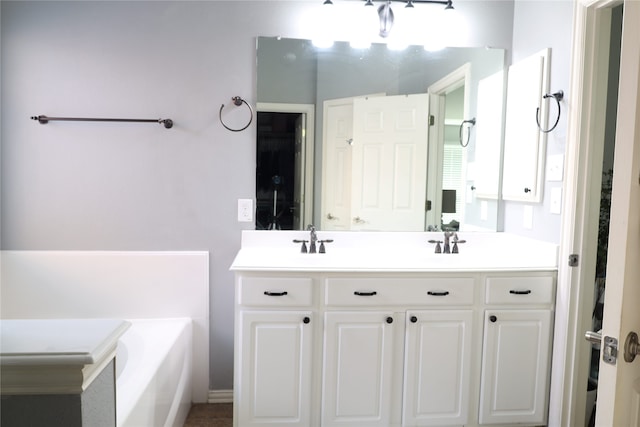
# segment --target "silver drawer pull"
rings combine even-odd
[[[510,294],[519,295],[526,295],[531,294],[532,291],[530,290],[510,290],[509,292]]]
[[[431,296],[445,296],[449,295],[449,292],[447,291],[428,291],[427,294]]]
[[[367,292],[361,291],[356,291],[355,290],[354,295],[359,296],[373,296],[377,295],[377,292],[375,291],[365,291]]]
[[[271,296],[284,296],[288,294],[288,292],[286,291],[278,292],[266,291],[265,290],[264,295]]]

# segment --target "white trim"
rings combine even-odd
[[[304,191],[304,208],[302,224],[312,223],[313,215],[314,189],[314,168],[315,138],[315,104],[272,103],[258,102],[256,105],[256,112],[263,112],[301,113],[306,115],[304,156],[305,158],[304,174],[305,178]]]
[[[209,390],[208,395],[207,403],[233,403],[233,390]]]
[[[583,338],[585,331],[590,329],[595,273],[595,253],[597,234],[598,208],[601,176],[604,117],[602,102],[606,93],[606,76],[608,64],[608,44],[610,31],[606,23],[611,20],[609,8],[619,3],[613,0],[576,0],[574,12],[570,96],[565,100],[568,104],[568,123],[562,223],[562,231],[559,258],[556,321],[554,337],[553,361],[549,415],[549,426],[576,426],[585,425],[585,410],[590,346]],[[581,259],[579,268],[568,267],[567,261],[570,254],[578,254]]]
[[[432,210],[427,211],[425,227],[434,224],[440,225],[441,212],[442,208],[440,195],[442,191],[444,138],[444,121],[429,127],[428,165],[427,170],[427,200],[433,200]],[[465,120],[470,117],[471,63],[466,63],[428,87],[426,92],[430,95],[429,115],[436,115],[436,117],[444,117],[444,106],[443,97],[464,85],[463,115]],[[467,165],[467,150],[463,150],[462,164]],[[466,183],[467,168],[463,167],[462,183]],[[466,203],[463,203],[462,210],[459,214],[462,219],[465,215]],[[464,200],[466,195],[458,195]]]

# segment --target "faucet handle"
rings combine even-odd
[[[459,253],[458,244],[462,244],[466,242],[466,240],[454,240],[453,246],[451,252],[451,253],[455,254]]]
[[[330,243],[333,242],[333,239],[326,239],[324,240],[320,240],[319,242],[320,244],[318,253],[326,253],[325,247],[324,245],[325,241],[326,243]]]
[[[301,253],[307,253],[308,250],[307,249],[306,242],[308,242],[308,240],[293,239],[293,243],[302,243],[301,248]]]
[[[440,244],[443,242],[439,240],[428,240],[428,243],[434,244],[434,243],[436,244],[435,249],[435,253],[442,253],[442,249]]]

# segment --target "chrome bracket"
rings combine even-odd
[[[618,340],[615,338],[607,336],[604,337],[603,346],[602,357],[604,362],[610,364],[615,365],[617,361],[618,349]]]

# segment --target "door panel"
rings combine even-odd
[[[422,231],[425,226],[425,210],[427,167],[429,94],[413,94],[409,95],[356,99],[354,105],[352,167],[352,203],[351,207],[352,229],[369,230],[391,230]]]
[[[325,230],[348,230],[350,225],[351,195],[351,146],[349,142],[353,136],[352,130],[353,114],[353,99],[327,100],[324,104],[324,112],[322,193],[321,228]]]
[[[445,310],[443,311],[413,311],[408,313],[406,338],[403,420],[404,425],[427,426],[463,425],[468,422],[470,379],[472,310]]]
[[[487,424],[546,423],[550,350],[551,346],[551,310],[488,310],[486,314],[484,334],[480,405],[480,423]]]
[[[640,300],[640,205],[640,25],[640,1],[624,1],[617,124],[611,206],[605,301],[602,335],[617,338],[619,344],[617,364],[611,364],[600,361],[596,426],[640,426],[640,356],[632,362],[626,362],[623,356],[626,337],[632,330],[640,334],[640,311],[638,307]]]
[[[396,340],[401,334],[404,324],[404,317],[400,320],[391,313],[374,311],[376,312],[330,312],[325,315],[324,377],[322,405],[322,426],[354,425],[386,427],[392,425],[394,394],[394,378],[401,375],[401,364],[398,360]]]
[[[311,395],[312,326],[302,321],[306,317],[311,318],[311,312],[246,311],[241,314],[241,324],[243,341],[240,362],[242,366],[240,384],[241,391],[252,391],[244,394],[238,403],[241,422],[243,426],[254,426],[272,424],[304,427],[310,425]]]

